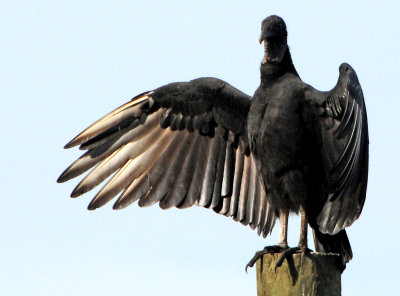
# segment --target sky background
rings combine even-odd
[[[138,94],[173,81],[184,81],[203,76],[218,77],[251,95],[259,84],[259,67],[264,49],[258,43],[261,20],[272,14],[280,15],[286,22],[289,34],[288,40],[295,66],[304,81],[321,90],[330,90],[337,81],[339,64],[349,62],[356,71],[363,89],[369,118],[370,138],[370,178],[366,203],[361,217],[348,230],[354,256],[342,277],[342,295],[398,295],[400,278],[400,262],[398,254],[400,221],[400,152],[399,112],[400,74],[400,5],[395,1],[147,1],[17,1],[1,0],[0,5],[0,128],[1,142],[0,199],[0,295],[256,295],[256,276],[254,268],[246,275],[244,267],[255,251],[278,242],[276,229],[267,239],[260,238],[249,228],[201,208],[161,211],[158,206],[142,209],[135,204],[122,211],[113,211],[110,204],[90,213],[85,209],[94,193],[89,193],[77,199],[70,199],[69,195],[79,179],[63,184],[55,183],[59,174],[81,154],[78,150],[63,150],[64,144],[94,121]],[[298,241],[298,217],[293,216],[289,222],[289,243],[295,246]]]

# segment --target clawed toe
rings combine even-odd
[[[307,248],[302,248],[298,246],[297,247],[289,248],[285,249],[277,261],[275,265],[274,271],[276,272],[277,268],[281,267],[284,261],[287,257],[296,253],[303,253],[308,254],[312,252],[312,250],[306,247]]]
[[[247,273],[247,269],[253,267],[257,260],[261,258],[262,258],[263,255],[268,254],[282,253],[276,263],[274,269],[276,273],[277,268],[281,267],[285,259],[289,256],[296,253],[303,253],[308,254],[314,251],[306,247],[299,247],[299,246],[291,248],[287,247],[283,247],[278,245],[274,245],[272,246],[267,246],[262,250],[261,251],[257,251],[253,257],[248,263],[245,268],[246,273]]]
[[[253,257],[248,263],[245,268],[246,274],[247,272],[248,267],[250,267],[250,268],[254,266],[255,262],[265,254],[281,253],[282,252],[286,249],[285,248],[278,245],[275,245],[271,246],[266,246],[263,250],[259,251],[257,251]]]

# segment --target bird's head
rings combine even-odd
[[[261,34],[259,40],[260,44],[264,41],[264,57],[262,63],[280,63],[283,58],[287,48],[287,32],[285,23],[282,18],[275,15],[272,15],[263,20],[261,27]]]

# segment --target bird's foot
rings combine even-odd
[[[306,247],[305,248],[297,246],[297,247],[290,248],[290,247],[285,249],[282,253],[280,257],[278,259],[275,265],[274,271],[276,272],[277,268],[281,267],[284,261],[287,257],[296,253],[303,253],[308,254],[312,252],[312,250]]]
[[[246,274],[247,272],[248,267],[250,267],[250,268],[254,266],[255,262],[265,254],[271,254],[284,252],[287,248],[288,247],[283,247],[278,245],[275,245],[271,246],[266,246],[263,250],[259,251],[257,251],[253,257],[248,263],[245,268]]]

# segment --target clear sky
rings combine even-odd
[[[395,1],[193,1],[17,1],[1,0],[0,5],[0,133],[1,137],[0,276],[0,295],[256,295],[255,270],[245,274],[244,267],[255,251],[278,242],[277,231],[266,239],[260,238],[250,229],[207,210],[198,208],[163,211],[156,206],[142,210],[135,204],[122,211],[113,211],[109,205],[93,212],[86,211],[86,207],[94,192],[73,200],[68,197],[78,180],[56,185],[57,176],[81,153],[77,150],[65,151],[62,146],[88,125],[135,95],[173,81],[184,81],[203,76],[215,76],[251,95],[259,84],[259,65],[264,50],[258,43],[261,21],[270,14],[277,14],[283,17],[287,24],[293,61],[302,79],[319,90],[329,90],[336,84],[339,64],[346,61],[353,66],[363,87],[369,119],[370,137],[370,178],[366,203],[362,215],[348,231],[355,256],[342,276],[343,295],[396,295],[399,289],[400,167],[399,113],[400,73],[400,5]],[[298,217],[292,217],[289,223],[289,241],[292,246],[298,242]]]

